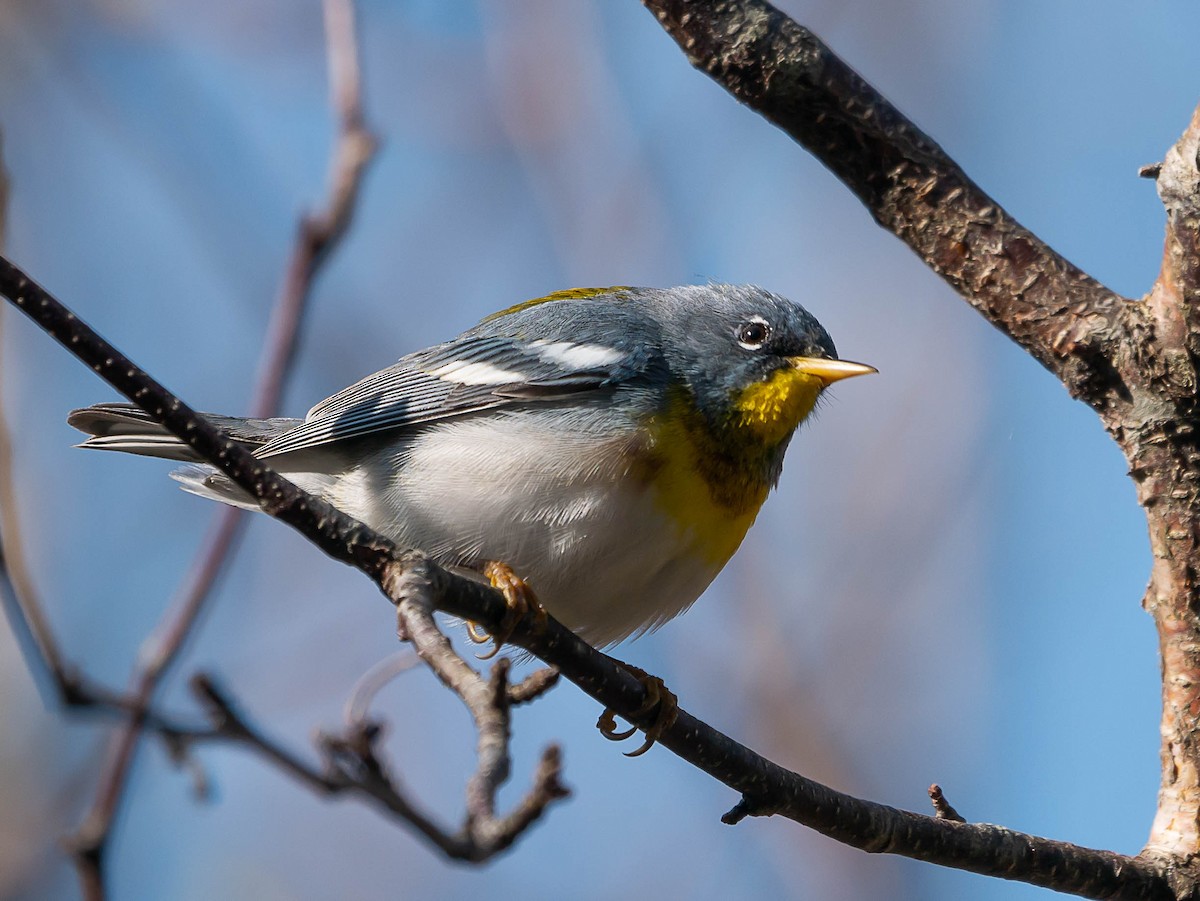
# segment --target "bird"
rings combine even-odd
[[[526,585],[539,606],[593,645],[605,647],[657,628],[692,605],[736,551],[781,473],[788,442],[830,384],[877,370],[839,358],[829,333],[801,305],[754,285],[707,284],[662,288],[620,286],[563,290],[500,310],[451,340],[409,354],[313,406],[304,418],[257,419],[201,414],[295,484],[392,539],[401,547],[420,549],[443,565],[506,588]],[[79,447],[167,458],[187,464],[171,474],[188,492],[251,510],[259,503],[132,404],[104,403],[70,412],[67,423],[90,436]]]

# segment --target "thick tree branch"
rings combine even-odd
[[[659,743],[744,796],[730,818],[779,813],[863,850],[896,854],[1094,898],[1131,899],[1176,899],[1168,877],[1170,864],[1082,848],[989,825],[956,823],[850,797],[785,770],[682,711]],[[509,613],[498,592],[448,572],[420,552],[400,550],[389,540],[314,497],[307,495],[203,420],[82,323],[8,261],[0,257],[0,292],[112,385],[142,407],[240,486],[262,500],[263,510],[297,529],[328,554],[355,566],[374,579],[395,604],[420,596],[433,606],[497,631]],[[550,618],[541,621],[532,613],[517,622],[512,641],[550,663],[599,702],[644,729],[653,725],[653,714],[639,713],[646,699],[642,682]]]
[[[1012,338],[1061,379],[1073,395],[1100,409],[1111,401],[1114,375],[1110,358],[1114,339],[1122,336],[1125,301],[1052,250],[982,191],[943,150],[809,31],[763,0],[642,0],[697,68],[702,69],[734,96],[791,135],[849,187],[884,228],[894,233],[995,326]]]
[[[1186,130],[1157,171],[1157,187],[1168,217],[1161,272],[1147,300],[1143,338],[1156,352],[1139,354],[1140,380],[1131,386],[1136,403],[1126,415],[1106,417],[1106,425],[1126,454],[1148,522],[1153,566],[1143,604],[1156,620],[1163,666],[1162,773],[1158,806],[1147,850],[1193,860],[1200,851],[1200,582],[1195,561],[1200,557],[1200,408],[1197,403],[1198,365],[1200,358],[1200,106]],[[1200,881],[1200,866],[1191,875]]]
[[[1164,343],[1176,353],[1164,375],[1178,397],[1185,398],[1195,393],[1194,360],[1200,357],[1200,215],[1200,173],[1197,162],[1200,151],[1200,106],[1198,106],[1188,127],[1157,170],[1157,189],[1167,214],[1167,225],[1162,265],[1159,276],[1148,299],[1155,314],[1156,329]]]

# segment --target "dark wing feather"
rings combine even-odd
[[[419,425],[509,405],[553,399],[609,387],[623,374],[615,364],[626,357],[614,349],[608,364],[573,368],[536,345],[508,336],[466,334],[455,341],[409,355],[392,366],[364,378],[313,407],[302,424],[262,446],[257,452],[260,457],[270,457],[391,430]]]

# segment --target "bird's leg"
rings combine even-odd
[[[467,623],[468,634],[472,641],[482,644],[490,640],[494,642],[493,648],[479,658],[486,660],[494,656],[508,640],[518,621],[532,610],[540,623],[544,622],[546,613],[531,587],[506,564],[496,561],[490,561],[483,567],[483,573],[488,579],[492,587],[498,590],[505,596],[507,612],[497,632],[491,635],[471,621]]]
[[[645,742],[633,752],[626,752],[625,756],[630,757],[640,756],[650,749],[673,724],[678,716],[678,700],[676,695],[667,688],[661,678],[649,674],[634,665],[613,660],[620,666],[635,676],[645,689],[646,697],[643,703],[632,715],[636,717],[648,714],[657,709],[652,725],[645,730]],[[606,708],[596,724],[603,737],[613,741],[623,741],[636,733],[638,727],[634,726],[624,731],[617,731],[614,711]]]

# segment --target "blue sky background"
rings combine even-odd
[[[1149,569],[1144,526],[1122,458],[1089,410],[960,301],[803,151],[694,70],[634,0],[364,0],[360,6],[368,116],[385,144],[368,179],[355,229],[319,281],[285,408],[293,416],[346,383],[518,300],[577,285],[753,281],[802,301],[827,325],[844,356],[877,364],[882,374],[845,385],[793,444],[781,485],[733,562],[689,615],[618,653],[665,678],[688,709],[784,764],[847,791],[922,811],[933,780],[968,818],[1133,854],[1148,835],[1157,783],[1158,686],[1154,628],[1138,605]],[[288,0],[0,0],[0,125],[12,188],[9,253],[165,384],[202,409],[244,412],[263,329],[298,213],[321,196],[330,139],[319,3]],[[157,744],[143,748],[111,858],[113,897],[207,899],[614,897],[621,892],[691,898],[1037,899],[1049,892],[846,849],[783,820],[719,824],[734,795],[660,749],[631,762],[593,730],[597,705],[568,685],[516,715],[514,799],[545,741],[562,741],[573,795],[505,857],[482,870],[452,866],[362,804],[318,799],[236,749],[200,752],[218,795],[199,805]],[[1072,260],[1131,298],[1150,287],[1161,255],[1162,208],[1137,166],[1159,160],[1187,122],[1199,94],[1195,50],[1200,8],[1185,0],[1143,4],[1041,0],[856,4],[820,0],[783,3],[934,137],[1006,208]],[[98,677],[120,685],[213,513],[203,502],[174,490],[163,464],[74,451],[64,412],[112,393],[27,323],[5,315],[1,376],[15,435],[22,521],[45,602],[68,654]],[[360,576],[321,557],[281,526],[256,520],[179,672],[208,668],[227,681],[264,728],[304,748],[315,728],[334,727],[355,679],[395,648],[390,608]],[[8,631],[0,635],[0,897],[75,897],[76,883],[55,842],[87,808],[107,729],[46,712]],[[474,745],[466,716],[425,672],[410,673],[377,700],[405,783],[446,820],[456,822]],[[167,702],[188,704],[177,678]]]

